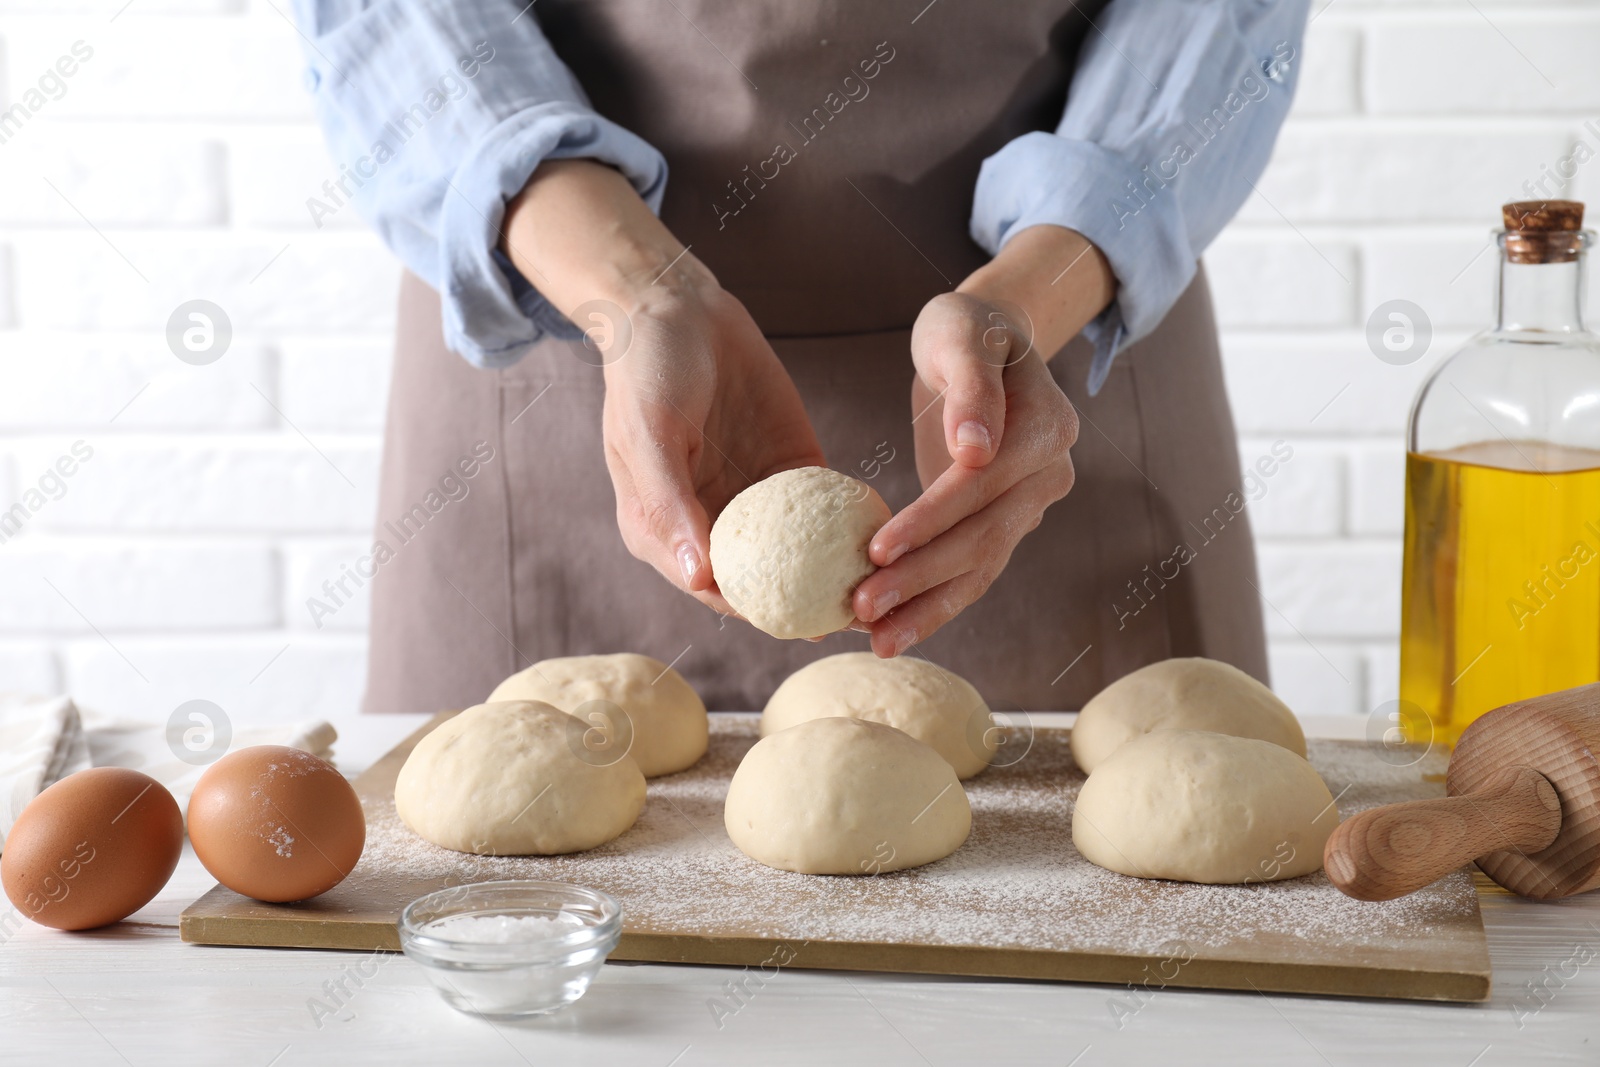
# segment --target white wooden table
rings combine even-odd
[[[447,1008],[417,967],[400,955],[205,947],[180,943],[176,921],[183,908],[213,883],[188,851],[164,894],[129,921],[101,931],[67,935],[28,924],[0,945],[0,1063],[77,1065],[374,1063],[611,1064],[686,1067],[702,1064],[1032,1064],[1065,1065],[1193,1063],[1477,1067],[1548,1062],[1600,1065],[1600,892],[1557,904],[1533,904],[1490,888],[1481,893],[1496,985],[1492,1002],[1473,1007],[1164,989],[1139,1000],[1127,988],[787,970],[758,989],[720,1023],[710,1007],[736,972],[711,967],[617,964],[606,966],[585,998],[563,1013],[529,1022],[491,1024]],[[336,754],[347,773],[364,767],[416,726],[422,718],[399,716],[342,721]],[[1362,721],[1310,720],[1308,733],[1359,737]]]

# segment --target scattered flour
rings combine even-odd
[[[627,931],[666,934],[726,934],[812,941],[893,942],[1131,954],[1168,952],[1178,942],[1210,958],[1259,959],[1263,946],[1306,941],[1369,962],[1413,954],[1446,927],[1458,927],[1478,913],[1472,877],[1463,870],[1412,896],[1385,903],[1360,902],[1340,894],[1322,874],[1248,886],[1210,886],[1140,880],[1103,870],[1081,857],[1070,841],[1070,809],[1084,778],[1071,759],[1066,730],[1039,730],[1024,758],[964,782],[973,810],[972,836],[956,854],[924,867],[873,877],[811,876],[773,870],[746,858],[725,835],[722,807],[729,777],[756,737],[756,715],[715,715],[708,755],[688,771],[650,781],[648,803],[635,826],[615,841],[585,853],[551,857],[478,857],[442,849],[417,837],[397,818],[392,801],[368,806],[367,848],[351,877],[317,901],[329,910],[368,911],[380,901],[398,913],[409,900],[442,886],[499,879],[542,879],[574,883],[608,892],[623,902]],[[1441,795],[1445,754],[1433,753],[1415,766],[1389,766],[1378,750],[1348,742],[1311,741],[1310,758],[1336,797],[1341,817],[1383,803]]]
[[[282,858],[292,858],[295,839],[288,831],[286,827],[280,825],[265,836],[269,844],[273,845],[275,854]]]

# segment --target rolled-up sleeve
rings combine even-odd
[[[993,255],[1016,233],[1035,224],[1055,224],[1080,232],[1102,250],[1118,280],[1114,302],[1084,329],[1095,346],[1089,389],[1099,391],[1118,348],[1151,332],[1193,280],[1199,256],[1252,192],[1292,101],[1309,0],[1113,0],[1090,27],[1079,57],[1063,118],[1054,133],[1040,131],[1015,138],[983,163],[975,194],[971,228],[973,238]]]
[[[544,333],[576,338],[580,334],[497,250],[507,201],[519,192],[542,159],[588,157],[616,167],[656,211],[668,176],[664,158],[651,144],[594,112],[576,78],[553,52],[528,6],[508,0],[295,0],[311,91],[338,173],[308,200],[308,209],[319,226],[327,214],[351,208],[367,219],[406,266],[440,292],[445,343],[475,365],[492,368],[510,365]]]

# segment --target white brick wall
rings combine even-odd
[[[1502,201],[1527,197],[1522,187],[1572,152],[1580,137],[1600,152],[1600,137],[1584,123],[1600,118],[1600,12],[1586,2],[1315,0],[1301,91],[1260,189],[1206,256],[1219,303],[1229,388],[1246,458],[1275,438],[1293,443],[1295,456],[1264,498],[1254,505],[1275,685],[1299,711],[1368,713],[1397,694],[1397,633],[1405,419],[1417,385],[1434,364],[1488,321],[1495,254],[1488,240]],[[1423,306],[1436,330],[1427,356],[1400,368],[1378,361],[1367,348],[1363,327],[1375,306],[1400,297]],[[1600,206],[1599,157],[1582,166],[1564,193]],[[1591,271],[1590,306],[1600,290]]]
[[[333,170],[311,117],[294,30],[263,0],[0,0],[0,96],[7,107],[80,39],[95,53],[0,152],[0,509],[11,504],[80,439],[94,451],[20,536],[0,546],[0,689],[69,689],[88,705],[162,718],[180,701],[203,696],[240,715],[306,716],[347,711],[360,697],[367,602],[353,601],[318,630],[304,614],[304,599],[364,547],[373,515],[397,266],[351,211],[312,228],[303,202]],[[1300,711],[1363,714],[1395,694],[1402,432],[1409,401],[1426,370],[1486,320],[1496,208],[1569,154],[1581,138],[1600,150],[1600,64],[1600,15],[1588,1],[1317,0],[1296,107],[1260,189],[1208,254],[1244,458],[1253,460],[1281,439],[1295,450],[1253,506],[1276,685]],[[1437,330],[1429,356],[1408,368],[1385,365],[1368,352],[1362,328],[1373,307],[1397,296],[1423,305]],[[230,313],[235,339],[223,360],[197,368],[172,359],[161,335],[172,308],[193,297],[214,300]],[[1567,192],[1600,203],[1600,158],[1581,167]]]
[[[340,556],[367,538],[372,517],[398,266],[349,212],[317,231],[303,203],[331,170],[302,85],[299,41],[274,4],[254,0],[0,0],[0,106],[9,106],[80,39],[95,53],[0,151],[0,508],[9,506],[80,439],[94,452],[0,555],[0,689],[69,690],[88,706],[161,719],[185,699],[211,698],[237,717],[304,717],[345,712],[358,702],[364,667],[364,604],[348,606],[318,632],[306,620],[302,600]],[[162,334],[173,307],[195,297],[213,300],[229,313],[235,336],[221,361],[196,367],[173,359]]]

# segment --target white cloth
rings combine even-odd
[[[49,698],[6,695],[0,697],[0,833],[8,833],[17,815],[43,788],[66,775],[90,766],[89,750],[78,710],[70,699],[64,696]]]
[[[46,697],[0,693],[0,837],[8,834],[17,816],[39,792],[70,774],[89,767],[116,766],[139,770],[165,785],[185,811],[192,789],[209,764],[195,765],[179,759],[169,748],[165,725],[118,720],[78,708],[68,696]],[[233,732],[229,752],[253,745],[274,744],[301,749],[330,761],[337,732],[327,721],[311,720],[276,725],[240,727]]]

